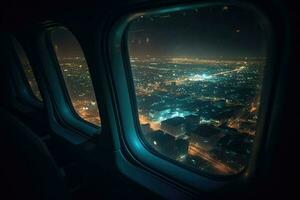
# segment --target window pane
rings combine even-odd
[[[39,90],[38,85],[33,72],[32,68],[26,55],[24,50],[17,40],[14,39],[13,42],[16,52],[19,58],[20,62],[22,66],[27,80],[34,95],[38,100],[42,101],[42,98]]]
[[[80,117],[85,120],[91,123],[96,125],[100,125],[101,123],[94,91],[87,64],[82,50],[80,45],[77,40],[71,32],[63,28],[59,28],[51,32],[51,36],[54,47],[61,70],[69,96],[75,110]]]
[[[217,175],[229,175],[238,173],[246,167],[250,156],[253,144],[255,138],[263,73],[266,61],[266,43],[265,32],[254,13],[238,7],[226,5],[192,9],[160,14],[143,15],[132,21],[128,28],[128,35],[127,42],[131,68],[135,87],[140,124],[143,136],[147,144],[161,154],[185,165],[206,173]]]

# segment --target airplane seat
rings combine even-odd
[[[62,175],[59,170],[54,160],[50,154],[45,144],[33,132],[14,116],[0,107],[0,132],[1,136],[0,143],[0,174],[1,178],[0,191],[0,199],[18,199],[43,200],[61,200],[69,199]]]

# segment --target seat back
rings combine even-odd
[[[67,199],[67,195],[63,178],[55,162],[43,141],[19,120],[8,112],[0,108],[0,157],[1,161],[0,168],[1,183],[0,191],[3,190],[0,195],[5,195],[4,198],[0,197],[0,199],[16,199],[47,200],[58,200]]]

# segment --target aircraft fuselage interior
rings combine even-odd
[[[299,61],[297,53],[299,46],[299,6],[291,0],[220,0],[167,0],[53,1],[28,1],[4,0],[0,9],[0,199],[61,200],[105,199],[231,199],[297,199],[299,187],[299,116]]]

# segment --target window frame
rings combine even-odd
[[[66,84],[65,78],[62,71],[61,66],[59,62],[53,46],[53,43],[51,35],[52,34],[51,31],[55,31],[55,29],[62,29],[69,32],[69,33],[73,35],[73,36],[77,41],[80,46],[81,49],[84,56],[85,56],[83,49],[80,44],[79,40],[78,39],[73,32],[70,31],[67,27],[60,25],[59,25],[47,32],[47,34],[46,39],[49,46],[49,51],[51,51],[51,55],[54,55],[54,61],[59,68],[55,68],[58,70],[57,73],[61,82],[61,86],[64,92],[65,97],[68,104],[72,106],[70,106],[71,111],[75,117],[79,120],[83,121],[96,128],[99,129],[101,128],[101,123],[98,125],[92,123],[82,118],[75,109],[73,105],[73,103],[71,97],[70,97],[68,88]],[[100,111],[98,104],[98,102],[97,101],[98,113],[98,114],[100,118],[100,122],[101,122]],[[85,61],[87,65],[87,70],[90,72],[89,66],[86,60],[86,57],[84,57]],[[93,89],[95,95],[95,92],[93,84],[92,79],[90,79]]]
[[[171,180],[179,181],[185,186],[199,190],[209,191],[221,188],[230,185],[248,182],[251,178],[255,177],[256,167],[259,161],[259,155],[266,149],[261,144],[265,144],[269,134],[268,122],[274,105],[270,100],[274,93],[274,85],[276,81],[276,65],[273,60],[276,49],[271,48],[277,45],[273,34],[272,19],[256,6],[247,2],[243,3],[213,2],[198,3],[180,3],[163,6],[159,8],[148,6],[143,7],[119,17],[118,23],[113,24],[112,28],[109,34],[109,57],[113,70],[109,69],[110,75],[112,78],[115,90],[116,107],[118,107],[119,113],[119,120],[122,125],[120,128],[120,137],[122,142],[125,147],[123,153],[127,155],[127,160],[133,160],[144,168]],[[139,122],[136,100],[136,93],[135,93],[128,54],[127,42],[125,34],[130,22],[141,15],[183,10],[224,4],[229,5],[236,5],[251,11],[256,14],[258,18],[262,19],[269,37],[267,43],[268,47],[267,51],[268,55],[264,70],[261,93],[260,107],[258,117],[256,136],[248,166],[238,174],[226,176],[210,175],[201,173],[197,173],[193,170],[187,169],[187,166],[181,167],[176,161],[176,164],[160,154],[155,152],[151,148],[150,151],[145,143],[141,138],[142,134]]]
[[[54,129],[56,133],[74,144],[80,144],[86,141],[91,137],[95,137],[101,134],[102,130],[101,125],[97,126],[81,118],[77,113],[74,108],[72,103],[67,89],[65,83],[63,75],[61,71],[61,67],[58,62],[51,38],[51,31],[62,27],[68,30],[77,40],[81,48],[86,60],[86,56],[84,50],[81,46],[79,41],[74,33],[65,25],[50,21],[48,21],[41,25],[40,30],[37,36],[37,47],[39,51],[42,63],[44,67],[42,72],[45,78],[45,83],[49,93],[48,98],[49,98],[47,106],[49,111],[50,126]],[[87,66],[89,70],[89,66],[87,65]]]
[[[17,98],[20,102],[36,109],[42,109],[44,104],[43,103],[43,98],[38,81],[36,77],[36,74],[33,66],[32,65],[31,61],[25,48],[19,39],[13,35],[11,35],[10,38],[11,47],[12,47],[11,57],[14,61],[15,68],[14,66],[12,69],[12,76],[14,80],[14,81],[13,85],[16,90],[16,94]],[[35,94],[34,94],[24,70],[24,67],[20,59],[21,59],[17,52],[15,42],[22,48],[21,51],[24,51],[23,52],[29,62],[31,70],[32,68],[34,78],[35,78],[42,100],[39,100]]]

